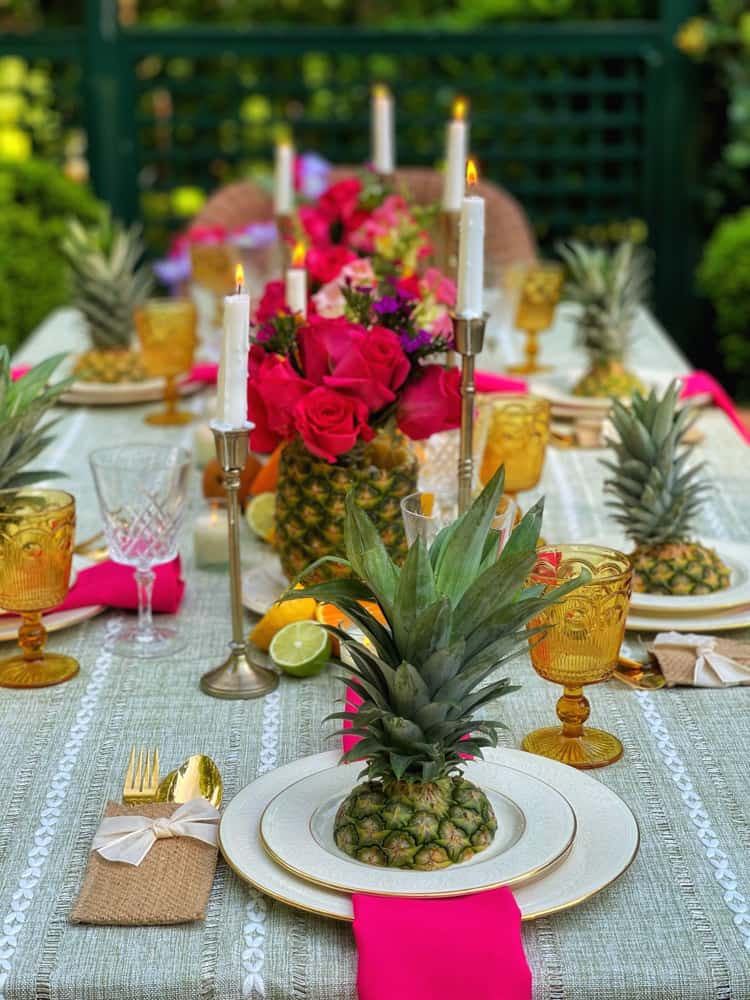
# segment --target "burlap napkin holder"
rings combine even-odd
[[[667,686],[691,686],[714,687],[733,686],[739,684],[750,684],[750,642],[715,637],[694,637],[711,639],[713,649],[719,656],[735,665],[738,669],[730,672],[730,677],[721,668],[721,663],[717,661],[718,673],[711,668],[711,652],[707,653],[708,669],[699,663],[699,653],[689,645],[690,636],[685,636],[685,646],[660,644],[661,635],[657,635],[654,641],[647,647],[649,652],[657,661],[664,675]]]
[[[69,917],[70,922],[103,925],[135,926],[180,924],[204,919],[217,863],[217,848],[188,837],[173,837],[158,840],[138,867],[106,860],[92,850],[79,897]],[[175,803],[147,803],[130,806],[109,802],[105,810],[105,817],[120,816],[132,813],[153,818],[170,816],[178,807]]]

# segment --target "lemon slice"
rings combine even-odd
[[[435,497],[433,493],[427,492],[420,493],[420,511],[423,516],[431,517],[433,513]]]
[[[287,625],[278,632],[271,641],[269,652],[274,664],[286,673],[299,677],[307,677],[320,673],[324,668],[330,656],[330,641],[327,632],[317,623],[310,621],[301,621]]]
[[[317,603],[313,598],[302,598],[274,604],[255,626],[250,635],[250,640],[259,648],[264,651],[268,650],[272,639],[283,627],[294,622],[313,619],[316,613]]]
[[[265,541],[271,541],[274,535],[275,525],[275,492],[263,492],[252,498],[245,511],[247,522],[252,531]]]

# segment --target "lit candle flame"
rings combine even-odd
[[[292,268],[301,268],[305,266],[306,248],[305,243],[300,241],[295,244],[292,255]]]
[[[476,165],[474,159],[469,159],[467,163],[466,172],[466,182],[469,187],[476,185],[478,180],[478,174]]]
[[[389,88],[384,83],[375,83],[372,88],[372,94],[375,99],[383,99],[390,96]]]
[[[235,277],[236,293],[241,294],[243,290],[244,282],[244,270],[242,264],[237,264],[235,271]]]
[[[462,121],[466,118],[468,107],[468,101],[462,97],[457,97],[453,103],[452,116],[454,121]]]

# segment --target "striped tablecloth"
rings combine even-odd
[[[183,653],[169,662],[135,663],[113,657],[109,642],[118,614],[106,614],[53,637],[51,646],[80,659],[81,674],[69,684],[31,692],[0,691],[0,998],[7,1000],[200,1000],[252,997],[344,1000],[354,996],[356,956],[350,927],[287,908],[249,888],[220,863],[205,923],[172,928],[87,928],[67,923],[106,798],[119,795],[129,745],[159,743],[163,764],[170,767],[197,750],[210,754],[222,768],[228,799],[261,772],[326,747],[320,722],[339,694],[329,673],[303,682],[283,678],[278,690],[259,702],[225,702],[204,697],[196,686],[201,673],[218,662],[228,636],[228,603],[223,575],[193,568],[188,538],[183,546],[188,586],[177,624],[188,640]],[[637,861],[616,884],[576,909],[524,925],[524,939],[539,1000],[744,1000],[750,996],[750,814],[748,772],[750,753],[750,689],[635,692],[614,681],[591,690],[592,720],[622,738],[626,756],[596,776],[630,803],[641,827],[642,845]],[[78,501],[81,537],[98,530],[99,520],[86,455],[96,445],[137,440],[189,440],[189,430],[158,430],[142,424],[143,407],[69,410],[45,462],[63,470]],[[545,535],[550,540],[620,540],[604,514],[597,452],[550,449],[539,493],[547,496]],[[750,542],[750,453],[720,412],[709,412],[700,421],[707,438],[701,450],[717,486],[700,529],[712,537]],[[506,743],[516,747],[524,733],[553,719],[558,690],[537,678],[524,655],[510,669],[524,687],[513,698]],[[688,366],[657,325],[644,313],[633,353],[638,366],[680,373]],[[76,344],[77,317],[67,310],[51,317],[18,355],[27,362]],[[576,361],[569,315],[563,308],[556,329],[543,340],[544,355],[560,365]],[[496,332],[483,366],[498,366],[519,350],[514,336]],[[450,948],[450,928],[438,946]],[[246,558],[258,556],[247,538]]]

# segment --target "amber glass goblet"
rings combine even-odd
[[[236,287],[235,270],[240,260],[239,248],[231,244],[221,243],[197,243],[191,245],[190,251],[191,259],[191,274],[192,280],[212,293],[214,304],[213,327],[220,328],[223,321],[223,297],[233,293]]]
[[[69,494],[59,490],[22,488],[0,490],[0,607],[22,616],[18,639],[22,654],[0,660],[0,687],[30,688],[54,685],[70,679],[79,672],[79,663],[71,657],[44,652],[47,633],[42,621],[42,613],[55,607],[63,601],[69,588],[75,529],[75,499]]]
[[[538,335],[552,326],[556,308],[561,296],[564,280],[564,271],[559,263],[543,261],[529,265],[524,275],[520,290],[514,326],[525,333],[525,359],[522,363],[508,367],[509,372],[520,374],[532,374],[551,370],[550,367],[538,364]]]
[[[144,418],[147,423],[159,426],[181,425],[189,422],[195,417],[191,412],[178,409],[179,392],[177,378],[191,370],[197,339],[196,333],[197,313],[194,304],[190,300],[172,299],[152,299],[136,310],[134,318],[141,346],[142,359],[147,372],[154,377],[166,377],[165,409],[149,414]]]
[[[591,545],[572,544],[544,549],[529,580],[548,589],[577,577],[586,569],[592,578],[527,624],[529,629],[550,626],[540,640],[537,634],[530,641],[532,666],[542,678],[564,686],[564,693],[557,703],[557,714],[563,726],[543,728],[528,734],[522,741],[522,749],[583,769],[605,766],[619,759],[624,751],[616,736],[584,725],[590,714],[589,702],[582,693],[582,686],[607,680],[615,670],[624,633],[632,585],[632,569],[627,556],[613,549]]]
[[[543,469],[546,449],[550,433],[550,405],[547,400],[529,395],[496,394],[482,397],[479,404],[478,441],[484,441],[479,474],[480,483],[486,484],[501,465],[505,465],[505,492],[511,495],[533,488],[539,481]]]

